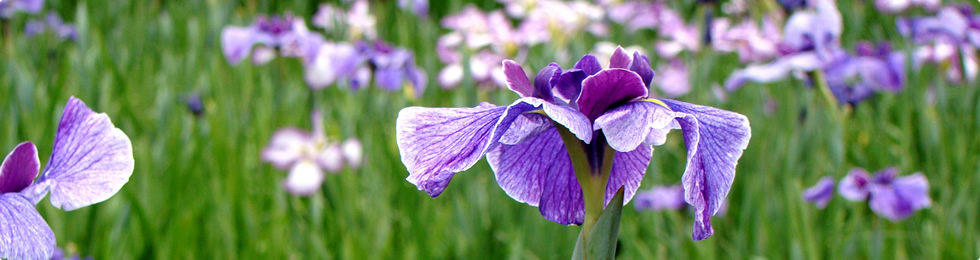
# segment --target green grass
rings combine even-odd
[[[433,85],[439,63],[434,54],[434,41],[443,31],[435,20],[421,20],[393,7],[395,0],[372,6],[379,20],[379,33],[384,39],[415,50],[432,83],[422,98],[410,101],[402,92],[389,93],[375,88],[353,93],[334,88],[312,93],[303,82],[301,65],[294,59],[277,59],[265,66],[229,65],[220,52],[219,37],[223,25],[248,25],[256,14],[289,11],[309,18],[317,4],[254,0],[241,3],[221,1],[48,2],[46,9],[58,12],[79,26],[79,41],[58,43],[51,34],[31,39],[23,36],[24,14],[4,22],[0,58],[0,151],[5,154],[18,143],[29,139],[39,146],[42,162],[47,161],[60,113],[69,96],[79,97],[96,111],[105,112],[133,141],[136,168],[129,183],[111,200],[71,212],[54,209],[45,199],[37,206],[57,236],[58,245],[100,259],[156,258],[161,259],[393,259],[471,258],[558,259],[570,257],[579,228],[567,227],[544,220],[535,208],[511,200],[497,185],[485,161],[456,176],[445,193],[435,200],[408,183],[394,140],[394,123],[399,109],[408,106],[476,106],[479,100],[508,105],[517,96],[507,91],[485,91],[466,85],[449,92]],[[942,81],[942,69],[930,66],[910,74],[906,92],[883,94],[853,109],[843,121],[834,119],[816,91],[795,80],[766,85],[751,84],[729,95],[728,103],[715,100],[709,86],[724,79],[738,64],[736,56],[707,52],[684,56],[692,67],[693,92],[679,99],[744,113],[751,121],[754,136],[739,163],[727,214],[713,218],[717,234],[704,241],[691,241],[692,215],[687,212],[636,212],[630,204],[624,209],[618,253],[622,259],[748,259],[973,259],[980,255],[978,203],[980,180],[980,90],[976,85],[950,85]],[[362,168],[328,176],[321,192],[311,197],[291,197],[280,186],[286,174],[259,160],[259,153],[275,129],[288,126],[310,128],[309,111],[313,101],[325,109],[328,136],[334,139],[357,137],[364,141],[366,162]],[[875,215],[866,205],[835,198],[824,211],[802,201],[800,192],[826,174],[840,179],[851,166],[875,170],[894,165],[905,175],[921,170],[929,179],[933,206],[897,224]],[[861,1],[841,4],[846,23],[844,45],[860,40],[892,40],[898,46],[908,46],[895,32],[889,16],[875,14]],[[677,183],[684,168],[685,151],[680,134],[673,133],[665,145],[657,148],[642,188]],[[628,34],[617,28],[609,41],[652,49],[653,34]],[[199,119],[190,114],[180,100],[194,91],[203,94],[207,113]],[[555,59],[554,47],[534,47],[527,63],[537,69]],[[600,39],[589,36],[569,43],[572,56],[581,55]],[[440,17],[465,5],[455,0],[442,7],[434,0],[433,15]],[[778,107],[769,114],[766,101],[774,99]],[[500,6],[490,0],[478,4],[485,9]],[[926,91],[935,88],[935,103],[929,103]]]

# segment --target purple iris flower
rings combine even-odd
[[[834,193],[834,181],[833,177],[825,176],[818,181],[814,186],[804,190],[803,195],[804,200],[815,204],[818,208],[822,209],[826,207],[826,206],[832,198]]]
[[[756,22],[751,19],[747,19],[736,25],[732,26],[732,22],[726,18],[721,18],[715,19],[712,23],[709,34],[712,40],[711,45],[715,51],[724,52],[734,52],[738,54],[742,62],[762,62],[770,60],[780,55],[778,46],[782,38],[782,33],[776,24],[768,17],[764,17],[761,26],[756,25]]]
[[[637,210],[649,210],[653,211],[668,210],[679,210],[686,207],[684,188],[681,184],[670,186],[653,186],[650,190],[638,192],[634,198],[635,199],[634,206]]]
[[[325,39],[320,35],[312,32],[307,28],[303,19],[287,14],[283,16],[259,17],[250,27],[227,26],[222,30],[221,39],[222,50],[229,63],[238,64],[252,53],[254,45],[261,44],[271,48],[276,48],[282,56],[302,58],[306,62],[310,62],[316,57],[321,46],[325,43]]]
[[[88,206],[109,199],[128,181],[134,169],[131,140],[122,131],[114,126],[106,114],[93,112],[81,100],[71,97],[65,107],[54,141],[54,145],[47,166],[36,180],[40,166],[36,147],[30,142],[24,142],[15,147],[0,166],[0,242],[0,258],[19,259],[50,259],[54,255],[56,242],[54,233],[35,208],[36,204],[50,192],[50,201],[57,208],[69,211]]]
[[[33,14],[40,12],[44,4],[44,0],[5,0],[0,2],[0,18],[7,18],[11,17],[14,13],[19,12],[23,12]]]
[[[428,17],[429,1],[427,0],[399,0],[398,3],[401,8],[411,10],[415,14],[420,17]]]
[[[325,177],[323,171],[325,170],[330,173],[338,173],[343,170],[345,162],[350,163],[352,167],[358,167],[362,159],[360,143],[343,144],[328,141],[323,127],[322,116],[319,112],[314,112],[312,116],[313,124],[313,131],[311,132],[295,128],[284,128],[279,130],[272,136],[269,145],[262,151],[262,160],[270,163],[277,168],[284,171],[288,171],[288,175],[282,186],[289,192],[298,196],[307,196],[319,191]]]
[[[875,0],[874,2],[876,9],[882,12],[887,13],[898,13],[903,12],[908,9],[917,6],[921,7],[927,10],[934,11],[938,9],[940,5],[941,0]]]
[[[422,94],[426,86],[426,77],[423,71],[416,68],[414,61],[414,55],[408,50],[394,47],[381,41],[377,41],[374,45],[370,60],[376,70],[376,81],[378,86],[390,91],[402,89],[404,79],[413,86],[414,93],[418,96]]]
[[[746,147],[751,134],[748,119],[737,113],[672,100],[648,98],[648,87],[654,75],[647,57],[636,53],[631,56],[620,48],[611,56],[609,68],[603,69],[595,56],[586,55],[571,68],[564,69],[553,63],[542,69],[532,81],[528,79],[523,68],[515,62],[507,60],[503,64],[509,88],[522,97],[506,107],[484,103],[472,108],[439,108],[409,107],[400,111],[396,124],[396,137],[402,160],[410,173],[407,180],[434,197],[443,193],[455,173],[468,169],[485,155],[502,189],[515,200],[537,207],[544,218],[562,224],[582,224],[585,215],[583,189],[577,180],[578,169],[588,169],[607,178],[606,187],[598,187],[604,196],[604,206],[621,187],[625,187],[624,204],[632,199],[649,164],[653,145],[663,144],[670,129],[682,129],[687,149],[687,168],[682,179],[686,201],[695,208],[694,239],[700,240],[714,234],[709,219],[719,209],[734,180],[736,162]],[[570,156],[584,159],[573,161]]]
[[[916,67],[926,62],[948,64],[947,79],[953,82],[961,82],[964,77],[971,83],[975,80],[979,69],[977,63],[976,48],[980,48],[980,15],[974,15],[970,6],[951,6],[943,8],[935,17],[916,17],[899,19],[897,23],[899,31],[904,36],[911,38],[917,43],[922,45],[916,50],[914,63]]]
[[[863,169],[855,168],[842,180],[839,191],[842,196],[851,200],[858,201],[869,199],[869,204],[872,210],[877,214],[893,221],[898,221],[906,218],[916,211],[931,206],[931,200],[928,193],[929,187],[928,180],[920,172],[909,176],[897,177],[897,168],[887,168],[877,172],[872,177]]]
[[[63,22],[62,18],[57,13],[48,13],[43,21],[33,19],[28,21],[25,26],[25,33],[29,38],[42,33],[50,29],[60,40],[74,40],[77,36],[77,31],[73,25]]]
[[[364,68],[369,57],[370,48],[364,43],[359,43],[358,46],[343,42],[325,42],[318,47],[316,56],[309,62],[305,62],[305,79],[308,85],[314,89],[322,89],[341,80],[352,80],[351,88],[356,89],[367,84],[370,79],[370,71],[368,70],[367,81],[357,75],[360,68]]]

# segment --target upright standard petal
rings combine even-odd
[[[609,68],[615,68],[626,69],[630,66],[633,61],[631,57],[621,46],[617,46],[617,47],[610,58]]]
[[[913,175],[895,178],[892,183],[874,183],[870,186],[871,198],[869,203],[872,210],[876,213],[893,221],[898,221],[908,217],[917,210],[929,207],[932,203],[928,193],[929,187],[928,181],[920,172]]]
[[[0,194],[0,258],[7,259],[51,259],[54,251],[56,242],[54,234],[48,225],[35,208],[35,204],[19,194],[15,193]]]
[[[841,179],[838,190],[841,196],[852,201],[862,201],[866,200],[869,194],[869,185],[871,178],[867,171],[861,168],[854,168],[850,170],[848,175]]]
[[[643,83],[648,87],[649,87],[655,75],[654,71],[650,66],[650,62],[647,56],[639,54],[639,52],[634,52],[632,62],[628,69],[635,72],[640,75],[643,80]]]
[[[553,93],[552,88],[558,85],[562,70],[560,66],[555,63],[551,63],[540,71],[536,76],[534,82],[534,87],[533,96],[549,102],[554,102]]]
[[[113,125],[106,114],[93,112],[81,100],[71,97],[65,107],[55,138],[53,150],[47,166],[38,182],[49,186],[51,194],[51,203],[56,207],[69,211],[103,201],[111,197],[128,181],[134,170],[134,161],[131,141],[127,135]]]
[[[410,173],[407,180],[434,197],[442,193],[455,173],[472,167],[485,153],[496,145],[503,134],[519,115],[532,109],[531,105],[518,101],[513,106],[503,107],[485,103],[473,108],[433,108],[411,107],[401,110],[396,121],[396,137],[402,161]]]
[[[602,70],[601,64],[595,56],[591,55],[584,55],[574,66],[574,68],[584,71],[588,76],[594,75]]]
[[[599,72],[585,79],[582,83],[582,91],[580,96],[577,101],[578,109],[591,120],[594,120],[600,116],[613,105],[627,102],[647,96],[648,91],[640,76],[634,72],[624,69],[607,69]]]
[[[15,147],[13,151],[7,155],[0,167],[0,194],[15,192],[19,192],[30,185],[39,172],[40,166],[36,148],[31,142],[23,142]]]
[[[833,197],[834,185],[834,181],[833,177],[825,176],[819,180],[817,184],[803,191],[803,198],[807,201],[815,204],[818,208],[822,209],[826,207],[826,206]]]
[[[751,131],[748,119],[744,116],[736,113],[714,108],[665,99],[660,99],[674,111],[687,116],[676,118],[683,131],[686,146],[688,150],[687,155],[688,161],[682,180],[685,190],[685,200],[695,208],[695,219],[693,235],[694,240],[703,240],[714,233],[709,220],[718,210],[728,193],[735,176],[737,161],[746,147],[751,136]]]
[[[504,60],[502,64],[507,83],[507,87],[511,90],[517,93],[522,97],[533,97],[534,90],[523,68],[513,60]]]

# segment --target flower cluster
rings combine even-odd
[[[974,14],[970,5],[944,6],[935,16],[902,18],[897,21],[899,31],[903,36],[911,38],[913,42],[918,45],[914,52],[914,64],[917,69],[927,63],[944,65],[947,80],[954,83],[969,82],[975,82],[978,74],[978,61],[976,52],[980,45],[980,14]]]
[[[929,185],[925,176],[920,173],[916,173],[912,175],[899,177],[896,168],[887,168],[877,172],[872,177],[866,170],[859,168],[853,168],[839,183],[838,191],[843,198],[853,201],[868,201],[871,210],[879,215],[894,221],[898,221],[908,217],[916,211],[931,206],[931,201],[929,194]],[[835,185],[832,177],[827,176],[823,178],[814,186],[805,190],[802,196],[805,200],[815,204],[819,208],[824,208],[833,197]]]
[[[672,100],[649,98],[648,88],[654,76],[647,57],[634,52],[632,56],[620,47],[611,56],[608,68],[604,69],[595,56],[586,55],[569,69],[553,63],[540,70],[531,83],[521,66],[509,59],[503,63],[508,87],[522,97],[507,107],[485,103],[472,108],[439,108],[409,107],[400,111],[396,124],[396,137],[402,161],[409,171],[407,180],[434,197],[443,193],[455,173],[470,168],[485,154],[502,190],[517,201],[538,207],[544,218],[562,224],[583,224],[587,208],[606,205],[620,187],[624,188],[624,204],[632,199],[649,164],[653,145],[663,144],[670,129],[682,129],[687,150],[687,168],[682,179],[685,201],[695,208],[694,239],[701,240],[714,233],[709,220],[718,211],[734,180],[735,166],[751,135],[748,120],[741,114]]]
[[[267,63],[277,56],[299,58],[304,66],[304,79],[311,89],[321,89],[337,83],[346,84],[350,89],[354,90],[370,85],[373,76],[376,85],[390,91],[401,90],[406,84],[417,97],[422,94],[427,83],[425,73],[416,67],[413,53],[405,49],[395,47],[376,38],[375,19],[369,12],[367,1],[355,1],[349,11],[345,12],[329,4],[321,5],[318,11],[313,17],[313,24],[327,33],[341,31],[350,36],[352,42],[339,41],[335,42],[330,41],[322,34],[307,27],[306,23],[302,18],[287,14],[282,16],[260,17],[249,27],[228,26],[223,29],[221,37],[222,50],[229,63],[236,65],[251,55],[253,64],[259,65]]]
[[[54,141],[52,152],[47,165],[38,177],[40,163],[35,145],[29,141],[19,144],[6,156],[0,168],[0,235],[0,258],[19,259],[50,259],[56,254],[54,233],[34,206],[50,193],[50,202],[57,208],[70,211],[107,200],[119,191],[133,173],[134,163],[132,144],[127,135],[113,125],[107,115],[93,112],[82,101],[72,97],[65,106]]]
[[[25,32],[26,36],[31,37],[41,34],[48,30],[54,33],[60,40],[74,40],[77,36],[77,30],[72,24],[65,23],[59,15],[55,13],[48,13],[43,21],[36,19],[32,19],[27,22],[25,26]]]
[[[5,0],[0,2],[0,18],[4,18],[4,19],[12,17],[16,12],[22,12],[32,14],[36,14],[40,12],[44,4],[44,0]]]
[[[313,131],[311,132],[295,128],[284,128],[279,130],[272,136],[269,145],[262,151],[262,160],[270,163],[277,168],[289,173],[283,185],[286,190],[294,195],[303,196],[311,195],[319,190],[325,178],[323,171],[331,173],[340,173],[346,165],[356,169],[361,166],[363,159],[363,149],[359,140],[355,138],[348,139],[342,142],[332,142],[327,139],[323,126],[322,115],[315,111],[312,116],[313,124]]]

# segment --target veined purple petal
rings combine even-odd
[[[271,138],[270,142],[262,152],[262,160],[270,163],[280,170],[288,170],[292,168],[293,163],[300,159],[307,148],[313,142],[312,137],[309,132],[294,128],[286,128],[278,130]]]
[[[283,185],[287,191],[296,196],[307,196],[319,191],[324,179],[324,175],[320,168],[314,163],[308,160],[303,160],[294,164],[287,177]]]
[[[751,131],[748,119],[743,115],[714,108],[665,99],[659,99],[676,112],[688,115],[677,119],[683,131],[686,146],[688,150],[687,155],[688,160],[686,169],[682,179],[685,190],[685,200],[695,208],[695,219],[693,235],[694,240],[702,240],[713,234],[710,219],[717,211],[727,195],[734,180],[737,161],[746,147],[751,136]]]
[[[17,145],[5,158],[2,164],[0,164],[0,194],[16,192],[19,192],[30,185],[38,174],[40,166],[36,148],[30,141]]]
[[[609,67],[610,69],[614,68],[627,69],[633,62],[631,57],[621,46],[617,46],[617,47],[610,58],[610,62]]]
[[[559,82],[557,88],[559,96],[568,101],[569,104],[577,108],[577,100],[580,95],[582,86],[582,81],[589,76],[585,71],[578,69],[572,69],[563,72],[559,78]]]
[[[547,177],[553,175],[569,175],[574,176],[569,156],[562,140],[556,129],[551,127],[521,143],[514,145],[499,145],[487,153],[487,160],[496,177],[498,183],[505,192],[512,198],[518,201],[533,206],[538,206],[545,186],[554,184]],[[575,221],[558,218],[549,218],[549,220],[565,224],[574,223]]]
[[[69,211],[103,201],[111,197],[128,181],[134,170],[134,161],[131,141],[126,134],[114,126],[106,114],[93,112],[79,99],[71,97],[66,105],[57,131],[51,156],[43,173],[37,182],[49,185],[51,196],[51,203],[56,207]],[[38,200],[44,196],[42,191],[41,195],[32,199]]]
[[[504,60],[502,65],[507,80],[507,87],[511,90],[517,93],[522,97],[532,97],[535,90],[528,79],[525,71],[519,64],[512,60]]]
[[[635,197],[634,204],[635,208],[641,211],[646,210],[657,211],[669,209],[674,210],[678,210],[683,208],[687,205],[684,198],[684,189],[682,185],[675,185],[671,186],[654,186],[649,190],[638,192]]]
[[[594,130],[602,130],[610,147],[620,152],[628,152],[634,150],[646,141],[651,134],[661,134],[665,137],[670,127],[676,116],[670,109],[654,102],[650,101],[633,101],[607,111],[601,116],[595,120],[594,126]]]
[[[588,75],[594,75],[602,70],[601,64],[595,56],[591,55],[585,55],[578,61],[577,61],[573,68],[582,70]]]
[[[549,102],[554,102],[552,88],[559,84],[559,79],[562,73],[561,67],[555,63],[551,63],[540,71],[536,76],[534,82],[534,87],[533,96]]]
[[[56,242],[53,232],[45,221],[35,208],[35,204],[17,193],[0,194],[0,258],[9,259],[50,259],[53,254]]]
[[[400,110],[396,123],[396,137],[402,161],[410,173],[407,180],[434,197],[442,193],[455,173],[470,168],[488,151],[496,145],[503,134],[520,115],[535,108],[528,104],[518,101],[514,105],[505,107],[485,103],[473,108],[433,108],[411,107]]]
[[[648,91],[640,76],[634,72],[624,69],[607,69],[586,78],[582,83],[582,91],[580,96],[577,101],[578,109],[591,120],[595,120],[614,104],[631,101],[638,98],[647,97]]]
[[[643,177],[648,169],[653,152],[653,148],[649,146],[639,146],[634,150],[627,152],[617,152],[614,157],[611,173],[607,183],[604,206],[608,204],[618,191],[620,187],[624,187],[624,205],[626,205],[633,197],[639,187]]]
[[[228,26],[222,30],[221,39],[221,44],[224,55],[230,64],[234,65],[239,63],[247,57],[250,52],[252,46],[255,42],[255,34],[254,29],[246,27]]]
[[[593,128],[591,123],[585,115],[574,109],[566,106],[559,105],[536,98],[523,98],[518,101],[540,108],[544,113],[549,118],[555,122],[562,125],[566,128],[580,140],[587,144],[592,142],[593,134]]]
[[[654,70],[650,67],[650,62],[647,56],[643,55],[638,52],[634,52],[632,62],[628,69],[640,75],[643,80],[644,84],[649,88],[651,82],[655,75]]]
[[[872,210],[876,213],[893,221],[899,221],[909,216],[917,210],[931,206],[931,200],[928,193],[929,187],[927,180],[920,172],[912,175],[895,178],[893,182],[888,184],[879,184],[875,183],[870,186],[871,198],[869,203]]]
[[[866,200],[869,194],[869,185],[871,181],[871,177],[868,172],[861,168],[854,168],[850,170],[848,175],[841,179],[838,190],[841,196],[852,201],[862,201]]]
[[[803,191],[803,198],[807,201],[815,204],[818,208],[822,209],[826,207],[826,206],[832,198],[834,193],[834,181],[833,177],[825,176],[819,180],[817,184]]]

